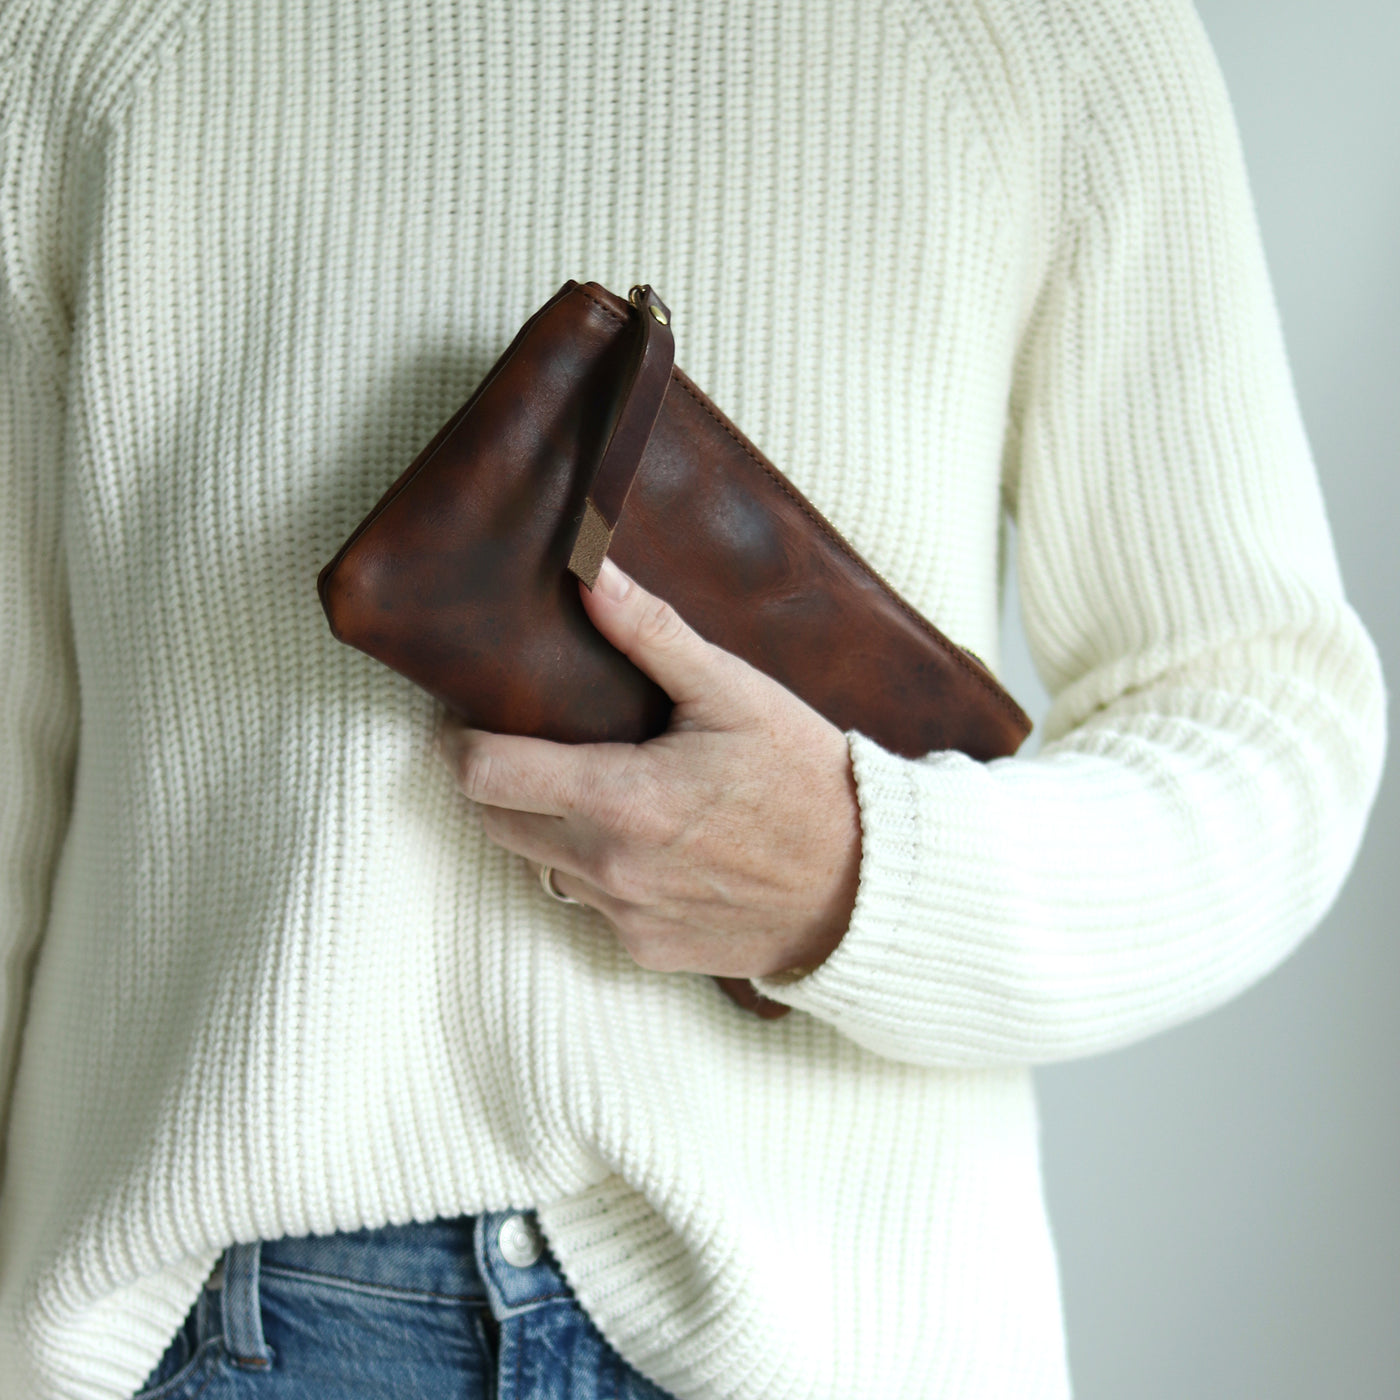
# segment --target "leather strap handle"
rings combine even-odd
[[[628,298],[637,310],[638,330],[635,353],[621,391],[615,420],[586,499],[584,515],[567,568],[592,589],[606,554],[669,385],[674,361],[674,344],[670,312],[649,285],[633,285]]]

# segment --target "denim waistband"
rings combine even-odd
[[[320,1236],[285,1237],[257,1243],[233,1245],[226,1251],[200,1303],[201,1309],[217,1308],[230,1361],[240,1369],[265,1369],[272,1356],[263,1334],[260,1291],[265,1277],[390,1296],[401,1295],[431,1303],[485,1302],[498,1322],[558,1303],[572,1303],[574,1297],[530,1211],[500,1211],[475,1216],[363,1229]]]
[[[474,1251],[475,1217],[461,1217],[356,1230],[327,1235],[268,1240],[261,1244],[261,1268],[307,1273],[366,1287],[434,1295],[447,1299],[484,1299],[485,1289]]]

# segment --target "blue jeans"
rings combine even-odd
[[[474,1400],[670,1400],[615,1354],[580,1308],[529,1213],[503,1212],[451,1220],[234,1246],[227,1251],[138,1400]]]

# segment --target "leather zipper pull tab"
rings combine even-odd
[[[648,284],[632,286],[628,299],[637,310],[637,350],[628,376],[621,389],[617,417],[587,496],[583,518],[567,567],[591,589],[599,573],[669,385],[674,361],[674,344],[669,310]]]

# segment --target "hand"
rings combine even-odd
[[[565,744],[478,731],[448,719],[440,744],[464,794],[481,805],[485,834],[503,848],[555,869],[555,887],[603,913],[636,963],[654,971],[685,971],[740,978],[804,973],[825,959],[844,936],[854,902],[861,854],[859,816],[847,744],[843,733],[776,681],[693,632],[670,606],[637,586],[608,559],[592,592],[580,585],[585,608],[597,629],[668,693],[675,705],[667,732],[643,744]]]

